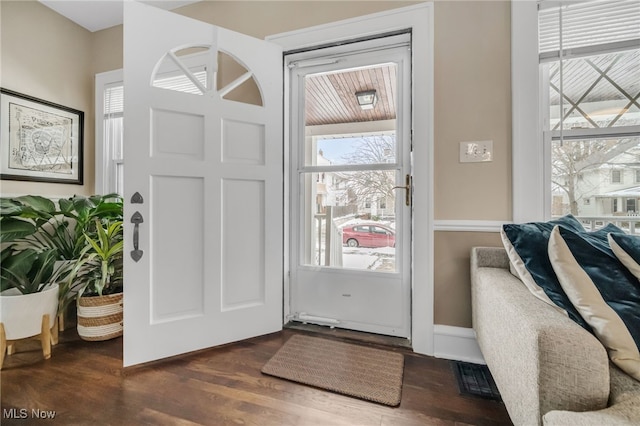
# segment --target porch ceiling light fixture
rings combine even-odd
[[[360,91],[355,93],[356,98],[359,105],[362,110],[368,110],[373,109],[377,101],[376,90],[368,90],[364,91]]]

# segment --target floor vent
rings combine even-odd
[[[452,361],[451,363],[457,382],[460,395],[472,396],[497,401],[501,401],[501,397],[496,385],[487,366],[480,364],[475,364],[456,361]]]

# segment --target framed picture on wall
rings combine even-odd
[[[0,88],[0,179],[78,184],[83,184],[83,136],[84,112],[8,90]]]

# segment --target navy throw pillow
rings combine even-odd
[[[611,360],[633,377],[640,381],[640,282],[618,259],[609,245],[608,238],[624,235],[623,231],[611,224],[600,231],[592,233],[581,233],[558,227],[552,233],[549,244],[549,257],[560,282],[567,295],[586,322],[590,324],[594,333],[608,350]]]
[[[548,244],[551,232],[556,225],[578,232],[586,232],[580,222],[571,214],[558,219],[545,222],[533,222],[521,224],[504,224],[501,231],[502,240],[511,262],[523,282],[536,297],[555,307],[559,307],[568,314],[571,319],[589,331],[591,331],[590,327],[579,314],[563,290],[553,269],[548,254]]]

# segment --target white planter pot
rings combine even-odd
[[[0,370],[3,364],[5,353],[11,354],[16,349],[12,346],[14,341],[39,335],[44,358],[47,359],[51,357],[51,344],[57,342],[57,332],[51,333],[54,327],[58,309],[58,300],[59,288],[58,284],[52,284],[42,291],[37,293],[23,295],[17,289],[10,289],[0,293]],[[42,319],[48,315],[48,322]]]
[[[13,288],[0,293],[0,321],[3,325],[5,330],[6,340],[17,340],[38,335],[42,330],[42,318],[44,314],[49,314],[50,326],[52,327],[56,319],[58,307],[58,296],[59,288],[58,284],[52,284],[46,290],[36,293],[23,295],[17,290]]]

